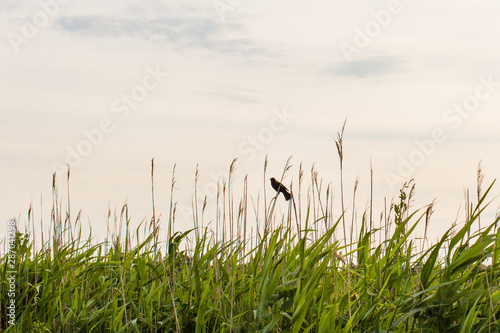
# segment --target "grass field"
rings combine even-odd
[[[286,213],[277,213],[276,204],[283,196],[264,198],[265,208],[255,213],[255,221],[248,221],[250,205],[245,185],[241,200],[235,203],[231,180],[221,188],[217,201],[217,217],[210,228],[202,227],[200,220],[207,203],[196,203],[192,230],[175,232],[176,204],[171,200],[169,216],[165,220],[166,230],[160,229],[160,220],[155,215],[133,231],[126,204],[114,223],[122,230],[102,243],[94,244],[91,237],[82,237],[80,215],[73,217],[58,202],[58,195],[54,195],[50,233],[33,240],[30,229],[35,223],[28,213],[27,232],[17,234],[11,251],[0,258],[0,332],[332,332],[500,332],[500,231],[497,218],[491,221],[480,220],[482,228],[473,230],[472,225],[479,222],[493,184],[482,193],[475,204],[468,204],[466,221],[449,229],[437,243],[431,244],[426,235],[420,239],[413,237],[416,227],[420,225],[426,230],[433,207],[413,212],[410,203],[414,188],[411,182],[404,186],[384,217],[382,227],[375,227],[369,210],[364,213],[356,237],[348,241],[350,218],[342,213],[335,216],[330,208],[332,196],[315,183],[313,175],[307,199],[292,196]],[[9,276],[15,271],[15,325],[9,325]],[[250,237],[249,225],[257,225]],[[299,190],[303,179],[302,171],[299,178]],[[160,241],[160,235],[166,235],[166,241]],[[53,191],[58,193],[54,179]],[[307,210],[296,209],[304,205]]]

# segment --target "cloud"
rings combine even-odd
[[[323,73],[344,76],[362,77],[377,76],[401,72],[403,69],[402,62],[399,57],[389,56],[373,56],[355,60],[349,62],[345,61],[341,62],[332,68],[323,71]]]
[[[1,24],[9,23],[15,25],[21,25],[31,18],[33,14],[40,10],[39,3],[34,1],[28,2],[16,0],[2,0],[0,3],[0,17],[2,20],[0,23]]]
[[[126,18],[110,16],[87,15],[89,16],[68,16],[62,17],[57,21],[55,26],[61,30],[77,34],[84,37],[114,37],[119,38],[123,37],[136,38],[159,42],[165,42],[177,49],[194,48],[206,49],[219,53],[225,53],[233,55],[265,55],[269,53],[264,46],[252,40],[246,36],[244,27],[240,24],[222,24],[214,18],[199,16],[155,17],[151,19],[146,17],[138,18]]]

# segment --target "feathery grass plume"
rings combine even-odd
[[[342,217],[344,237],[345,246],[347,249],[347,238],[345,218],[344,194],[343,185],[343,160],[344,156],[343,147],[343,137],[346,123],[347,119],[345,119],[344,123],[341,129],[337,134],[337,138],[335,142],[339,158],[340,172],[340,188],[341,186],[340,194],[342,213]]]
[[[304,176],[304,171],[302,165],[302,161],[299,165],[299,175],[298,179],[299,179],[298,198],[298,217],[299,221],[302,221],[302,199],[301,197],[303,180]]]
[[[481,197],[481,191],[482,185],[484,178],[484,176],[482,172],[481,161],[478,164],[477,172],[476,187],[477,199],[479,203],[479,201]],[[478,219],[478,227],[480,231],[481,229],[481,217],[479,214]]]
[[[158,223],[156,216],[155,203],[155,198],[154,183],[155,185],[154,171],[155,167],[154,162],[154,158],[152,158],[151,163],[151,190],[152,212],[152,216],[149,228],[149,232],[153,234],[155,236],[153,236],[155,247],[155,253],[158,253],[158,250],[156,246],[158,243],[159,230]]]
[[[467,224],[470,219],[470,217],[473,207],[471,202],[470,199],[469,189],[465,189],[467,190],[464,190],[465,202],[464,209],[465,207],[465,213],[466,219],[465,221]],[[468,237],[469,239],[470,237],[470,231],[469,229],[467,233]]]
[[[234,214],[232,186],[232,177],[234,172],[237,159],[234,159],[230,165],[228,181],[227,185],[228,187],[228,194],[229,216],[230,235],[231,245],[230,250],[232,254],[234,250],[233,246],[234,234]],[[230,295],[230,322],[234,321],[233,320],[234,312],[234,279],[232,279]],[[234,260],[232,260],[230,266],[233,278],[236,274],[236,269]],[[233,326],[232,323],[229,327],[231,333],[233,332]]]
[[[337,134],[337,138],[335,141],[339,158],[340,170],[340,187],[341,185],[340,193],[342,212],[342,218],[344,238],[344,247],[347,253],[348,252],[346,226],[345,217],[346,209],[345,211],[344,200],[343,175],[343,160],[344,156],[343,145],[343,137],[347,118],[346,118],[343,125],[341,130]],[[347,260],[348,263],[347,274],[348,294],[350,295],[350,263],[349,256]],[[349,313],[349,318],[353,317],[352,316],[351,307],[351,297],[348,297]]]
[[[175,162],[172,171],[171,184],[170,191],[169,212],[169,216],[167,230],[167,239],[169,242],[171,238],[175,227],[174,224],[175,219],[176,203],[174,205],[174,192],[176,181],[175,174],[176,168],[176,164]],[[169,254],[170,250],[170,244],[168,244],[167,247],[167,251]]]
[[[65,221],[68,229],[69,229],[68,236],[71,237],[73,236],[71,221],[71,214],[70,195],[70,168],[68,163],[67,166],[67,175],[66,179],[67,189],[67,206],[66,217]],[[72,243],[74,241],[72,240],[71,240]],[[69,239],[67,240],[70,241]]]
[[[264,162],[263,176],[264,176],[263,182],[265,183],[263,184],[264,188],[263,196],[264,202],[264,217],[265,215],[264,224],[264,229],[263,234],[266,234],[269,228],[268,224],[268,220],[267,218],[268,216],[267,203],[266,186],[268,181],[267,178],[267,174],[268,158],[267,154],[266,154]]]
[[[192,202],[193,207],[194,225],[195,235],[196,239],[199,239],[199,229],[198,208],[198,192],[197,192],[199,176],[199,164],[197,164],[196,167],[195,172],[194,193],[193,204]]]
[[[428,243],[427,233],[428,227],[430,220],[431,217],[434,212],[435,199],[427,206],[426,210],[425,221],[424,226],[425,224],[424,233],[424,237],[422,246],[422,250],[424,248],[426,240]]]
[[[359,183],[359,178],[357,178],[356,177],[353,191],[352,208],[352,213],[350,231],[350,244],[354,243],[353,242],[353,235],[356,224],[355,222],[356,210],[356,195]]]

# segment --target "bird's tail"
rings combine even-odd
[[[286,201],[289,201],[291,196],[291,194],[286,191],[284,191],[282,192],[284,196]]]

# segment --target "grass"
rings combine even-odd
[[[277,213],[276,204],[282,197],[264,198],[265,205],[262,213],[254,204],[255,221],[249,222],[247,181],[245,177],[242,199],[236,203],[231,174],[228,183],[220,184],[216,202],[216,217],[211,229],[203,226],[203,215],[208,203],[195,203],[193,229],[183,232],[175,231],[176,204],[171,200],[166,230],[160,230],[160,221],[154,212],[152,220],[131,231],[127,205],[114,223],[125,229],[99,244],[82,237],[80,214],[73,218],[68,208],[63,214],[54,176],[53,189],[53,205],[49,239],[32,239],[33,232],[17,233],[15,246],[16,296],[16,326],[9,326],[7,315],[8,256],[4,254],[0,260],[0,332],[7,332],[345,332],[500,332],[500,230],[497,218],[491,221],[481,220],[483,228],[473,232],[472,225],[479,221],[493,184],[482,193],[478,188],[478,204],[468,206],[466,220],[461,227],[452,226],[436,244],[420,243],[412,236],[418,225],[424,224],[426,231],[433,205],[422,211],[412,211],[410,205],[415,185],[411,181],[400,190],[398,201],[385,214],[383,227],[374,228],[371,208],[363,216],[356,238],[348,240],[348,216],[344,214],[334,217],[331,207],[333,199],[330,187],[323,189],[315,171],[311,171],[311,184],[304,202],[300,195],[304,174],[300,167],[298,192],[291,198],[287,213]],[[340,134],[336,145],[342,158],[342,138]],[[250,225],[256,225],[256,231],[248,237]],[[28,223],[35,229],[30,208]],[[160,232],[166,232],[166,241],[160,241]],[[267,158],[263,175],[267,184]],[[172,198],[176,180],[172,175]],[[287,162],[283,175],[291,168]],[[339,231],[344,237],[337,241]],[[305,202],[306,211],[300,210]]]

